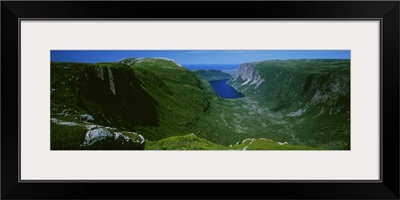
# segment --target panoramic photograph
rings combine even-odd
[[[256,150],[350,150],[350,50],[344,50],[50,50],[51,82],[50,150],[219,150],[251,151]]]

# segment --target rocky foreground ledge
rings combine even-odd
[[[57,118],[51,118],[51,123],[58,125],[64,126],[75,127],[79,127],[87,130],[83,141],[80,145],[80,150],[144,150],[145,146],[145,138],[141,135],[135,132],[125,131],[121,131],[115,128],[98,125],[88,122],[88,119],[93,119],[93,117],[87,114],[83,115],[79,115],[76,119],[82,120],[82,123],[76,122],[70,122],[61,120]],[[66,132],[62,134],[70,134]]]

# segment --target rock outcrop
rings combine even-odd
[[[345,113],[349,111],[350,101],[350,64],[348,60],[274,60],[242,64],[236,73],[228,83],[240,92],[244,93],[247,96],[251,96],[269,105],[269,108],[275,111],[287,109],[285,115],[289,117],[298,117],[314,109],[323,112],[328,109],[333,113]]]
[[[145,138],[141,135],[135,132],[127,131],[121,131],[116,128],[107,127],[90,123],[90,122],[85,121],[82,123],[73,122],[61,120],[52,116],[51,123],[61,126],[63,131],[59,133],[61,137],[64,136],[63,142],[71,143],[69,145],[77,146],[77,149],[84,150],[144,150],[145,146]],[[69,129],[66,127],[77,127],[87,131],[84,136],[84,140],[80,145],[77,138],[70,138],[71,134],[75,134],[68,131]],[[86,114],[85,114],[85,116],[91,116]]]
[[[265,81],[260,74],[259,69],[255,68],[253,63],[245,63],[240,65],[234,76],[231,78],[229,82],[231,86],[232,86],[236,89],[242,92],[247,92],[245,91],[251,87],[255,88],[258,88],[262,83],[266,82]]]
[[[87,125],[88,131],[85,137],[85,142],[81,146],[82,148],[92,150],[144,150],[145,141],[144,137],[135,132],[119,131],[114,128],[106,127],[95,125]]]
[[[136,125],[157,125],[156,101],[144,90],[138,80],[134,71],[128,66],[123,64],[115,63],[84,64],[82,63],[51,63],[51,88],[55,90],[51,93],[52,109],[52,114],[61,113],[65,116],[71,116],[76,115],[76,110],[80,113],[91,113],[90,116],[86,115],[76,116],[78,120],[89,122],[93,121],[97,124],[105,126],[111,126],[125,129],[126,130],[133,130]]]

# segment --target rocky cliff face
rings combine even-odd
[[[310,60],[275,60],[242,64],[235,75],[228,83],[240,92],[244,94],[249,98],[257,101],[266,112],[268,116],[275,116],[280,115],[282,120],[289,124],[287,128],[286,132],[290,132],[306,144],[314,144],[316,139],[324,148],[335,149],[349,149],[350,142],[349,138],[350,130],[350,60],[316,59]]]
[[[97,125],[87,121],[79,121],[84,119],[78,117],[74,118],[74,113],[70,112],[69,119],[65,116],[59,116],[51,118],[51,127],[52,131],[51,136],[51,150],[71,150],[69,149],[77,150],[144,150],[145,146],[145,138],[141,135],[135,132],[125,131],[121,131],[115,128]],[[86,114],[86,116],[90,116],[90,118],[94,120],[92,116]],[[60,117],[68,121],[59,120]]]
[[[326,106],[333,107],[337,110],[349,109],[350,87],[350,70],[349,61],[337,60],[295,60],[277,61],[268,61],[242,64],[234,76],[230,79],[229,84],[247,96],[252,96],[260,100],[276,105],[277,109],[303,106],[300,111],[288,115],[297,117],[300,113],[304,113],[310,106]]]
[[[257,88],[265,81],[260,74],[258,69],[256,69],[252,63],[245,63],[240,65],[234,76],[231,78],[229,82],[233,87],[242,92],[246,92],[247,89],[251,87]]]
[[[144,149],[144,137],[137,133],[133,132],[138,125],[146,126],[148,125],[157,126],[158,122],[156,108],[157,104],[153,98],[142,88],[133,70],[128,66],[123,64],[113,63],[85,64],[81,63],[51,63],[51,103],[52,149],[113,149],[117,150],[126,149]]]
[[[58,63],[52,63],[51,72],[51,87],[52,115],[57,116],[66,109],[70,109],[81,114],[89,114],[95,119],[94,123],[106,126],[117,126],[131,131],[136,125],[157,125],[157,114],[155,109],[156,103],[143,89],[139,83],[134,72],[128,66],[120,64],[107,64],[107,63],[92,65],[94,64]]]

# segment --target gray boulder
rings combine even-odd
[[[79,115],[76,119],[87,122],[95,121],[94,120],[93,116],[92,116],[88,114],[81,114],[83,115]]]
[[[117,129],[106,127],[95,125],[87,125],[88,131],[85,136],[85,142],[80,146],[84,149],[93,150],[144,150],[145,141],[144,137],[139,134],[134,132],[122,131],[118,131]]]

